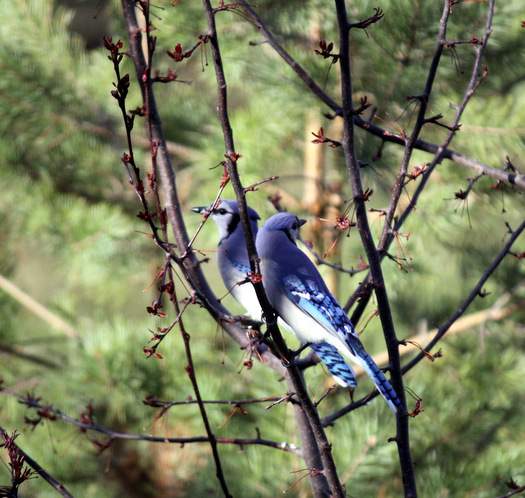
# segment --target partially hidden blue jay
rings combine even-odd
[[[329,345],[342,355],[360,365],[370,377],[394,414],[401,408],[400,400],[384,374],[364,348],[349,318],[331,294],[317,269],[307,256],[296,245],[300,227],[307,222],[290,213],[278,213],[267,220],[256,239],[257,252],[261,260],[262,281],[269,301],[278,314],[293,331],[302,343]]]
[[[239,209],[236,201],[228,200],[221,200],[217,205],[210,207],[196,207],[191,209],[196,213],[209,212],[211,217],[218,227],[220,240],[218,247],[218,265],[222,279],[226,287],[237,301],[243,306],[249,316],[255,320],[261,320],[262,311],[253,286],[248,283],[244,283],[250,270],[249,260],[244,235],[240,221]],[[345,388],[354,389],[357,384],[354,374],[334,346],[326,342],[317,342],[310,345],[338,384]],[[252,233],[256,236],[258,228],[257,222],[261,219],[255,210],[248,208],[248,215],[251,223]],[[280,319],[278,324],[289,329]]]

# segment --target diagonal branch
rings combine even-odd
[[[493,306],[481,311],[473,313],[458,319],[449,329],[447,333],[450,336],[463,332],[471,330],[475,327],[491,321],[498,321],[506,319],[516,311],[525,307],[525,300],[502,308]],[[411,336],[403,340],[407,343],[400,351],[400,355],[403,357],[411,353],[423,350],[428,353],[420,344],[428,341],[433,338],[439,329],[435,329],[423,334],[419,333]],[[383,367],[388,366],[388,355],[383,352],[372,357],[378,366]],[[356,377],[360,377],[365,373],[362,368],[358,367],[354,369]]]
[[[166,217],[162,216],[162,208],[156,179],[159,168],[158,151],[161,143],[153,138],[155,134],[155,121],[158,116],[152,111],[153,88],[152,63],[157,39],[151,36],[150,8],[150,0],[144,0],[134,4],[133,12],[136,21],[136,10],[141,11],[144,21],[145,38],[146,44],[142,49],[142,54],[145,66],[140,79],[144,105],[144,113],[147,121],[152,163],[152,172],[150,180],[162,233],[165,242],[159,246],[164,249],[167,242],[167,222]],[[232,498],[225,477],[217,445],[216,437],[211,427],[204,404],[203,404],[197,379],[190,344],[190,335],[186,332],[176,293],[171,266],[169,264],[167,268],[169,280],[168,293],[173,305],[176,315],[184,345],[187,362],[186,370],[194,391],[198,404],[199,410],[211,449],[216,471],[216,475],[225,498]],[[142,193],[140,197],[143,202],[148,221],[156,241],[158,240],[157,227],[152,223],[147,204]],[[121,95],[119,101],[122,110],[125,123],[127,124],[124,100],[125,95]],[[132,152],[131,137],[131,126],[126,126],[128,141],[128,147]],[[138,168],[134,165],[133,154],[130,152],[136,177],[139,175]],[[118,77],[118,59],[116,59],[115,69]],[[186,254],[192,242],[190,241],[184,254]],[[128,10],[132,8],[127,1]],[[160,157],[160,161],[165,159]]]
[[[239,320],[235,320],[219,301],[211,289],[201,269],[199,261],[193,251],[188,251],[189,239],[177,194],[175,173],[168,153],[154,94],[151,85],[144,85],[143,76],[148,70],[142,49],[142,31],[138,24],[134,7],[136,2],[132,0],[122,0],[124,15],[128,30],[130,47],[130,55],[135,65],[136,77],[141,89],[144,103],[148,102],[148,115],[150,123],[148,127],[150,144],[155,144],[156,160],[166,213],[173,232],[178,252],[185,257],[172,256],[195,293],[197,299],[224,330],[245,350],[253,347],[252,342],[240,324]],[[313,471],[321,468],[321,460],[315,437],[304,412],[300,406],[294,404],[294,410],[302,444],[305,460],[308,466],[312,470],[311,479],[316,496],[328,496],[328,489],[324,475]],[[263,345],[258,345],[258,357],[280,376],[285,376],[290,392],[295,389],[281,361]]]
[[[256,28],[277,53],[292,69],[312,93],[316,96],[337,115],[342,115],[342,108],[322,89],[302,66],[287,52],[247,0],[238,0]],[[443,159],[448,159],[463,167],[474,170],[478,174],[482,174],[525,191],[525,175],[506,171],[489,166],[479,161],[447,148],[443,149]],[[353,119],[355,125],[386,142],[405,146],[405,138],[382,128],[364,119],[356,114]],[[438,153],[441,147],[437,145],[418,138],[415,142],[415,149],[434,154]]]
[[[350,59],[349,28],[345,0],[335,0],[339,30],[341,86],[343,117],[343,146],[345,161],[351,185],[358,229],[368,260],[372,282],[377,300],[379,315],[389,355],[391,379],[404,410],[399,410],[396,415],[397,430],[396,439],[404,489],[405,498],[413,498],[417,497],[415,478],[410,449],[408,421],[402,376],[400,368],[399,349],[388,298],[379,255],[375,245],[369,225],[360,170],[355,150],[353,122],[352,86]]]
[[[223,67],[215,21],[215,12],[209,0],[203,0],[203,6],[208,20],[208,34],[210,41],[218,92],[217,106],[218,116],[223,132],[227,170],[238,201],[240,216],[248,253],[252,275],[256,277],[251,279],[265,317],[268,329],[271,336],[275,353],[286,362],[288,375],[300,404],[304,411],[316,440],[319,450],[324,472],[331,494],[335,497],[344,497],[344,492],[339,479],[331,451],[331,446],[321,425],[319,415],[307,393],[301,373],[293,363],[292,358],[277,325],[276,315],[267,298],[260,277],[259,259],[257,253],[247,211],[246,192],[242,185],[237,168],[237,162],[240,156],[236,151],[228,113],[227,94],[227,85]],[[321,496],[327,494],[322,475],[317,468],[317,472],[311,472],[311,481],[315,494]]]
[[[63,484],[50,474],[39,464],[17,445],[16,443],[12,442],[13,445],[16,446],[17,450],[24,458],[25,463],[29,466],[43,479],[52,487],[57,491],[57,493],[66,498],[73,498],[73,495],[69,491]],[[8,436],[7,432],[0,426],[0,435],[4,438]]]
[[[471,304],[479,295],[482,290],[484,285],[501,263],[505,257],[510,251],[514,243],[525,229],[525,220],[516,230],[512,232],[509,239],[504,246],[484,272],[469,294],[465,299],[451,315],[437,330],[433,338],[423,347],[423,351],[428,352],[437,344],[450,329],[455,322],[461,317]],[[361,399],[344,407],[340,410],[324,418],[323,423],[324,426],[331,425],[339,418],[361,406],[377,396],[379,394],[376,390]],[[426,357],[425,353],[421,353],[401,368],[403,375],[410,370]]]
[[[387,226],[382,235],[378,249],[379,250],[381,259],[387,254],[388,249],[395,238],[396,234],[400,229],[408,217],[413,211],[421,194],[426,186],[434,169],[442,162],[445,152],[456,134],[461,117],[467,105],[484,77],[484,73],[480,72],[481,64],[481,60],[491,34],[495,0],[490,0],[487,13],[484,35],[479,45],[475,47],[476,54],[472,69],[470,78],[466,88],[461,102],[457,109],[453,124],[445,140],[438,150],[432,161],[427,166],[423,172],[421,180],[417,187],[408,204],[397,220],[394,226],[389,230]],[[345,310],[349,310],[353,303],[360,297],[365,304],[370,297],[371,291],[369,284],[371,277],[370,272],[354,292],[345,305]],[[442,22],[446,20],[444,11]]]
[[[423,93],[413,98],[419,102],[419,109],[412,133],[405,140],[405,146],[399,172],[394,183],[389,204],[385,214],[385,219],[379,245],[381,259],[386,256],[389,245],[393,239],[394,231],[392,225],[401,195],[405,186],[405,180],[407,176],[407,172],[414,148],[425,123],[425,116],[430,98],[434,81],[436,77],[446,38],[447,25],[451,10],[450,0],[444,0],[442,16],[441,16],[434,54],[428,72]],[[359,306],[352,315],[353,324],[358,322],[368,303],[372,294],[372,289],[370,285],[370,272],[350,297],[345,305],[346,312],[350,309],[357,299],[359,299]]]

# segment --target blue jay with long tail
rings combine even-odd
[[[248,315],[255,320],[261,320],[262,311],[253,286],[248,283],[244,283],[250,270],[249,260],[238,208],[237,202],[230,200],[222,200],[214,206],[208,207],[196,207],[191,209],[197,213],[208,212],[210,216],[218,227],[220,239],[218,249],[218,264],[221,276],[226,287],[237,301],[244,307]],[[357,384],[355,376],[335,347],[326,342],[320,342],[310,345],[338,384],[343,387],[353,389]],[[252,233],[256,236],[258,228],[257,223],[260,218],[255,210],[248,208],[248,215],[251,223]],[[280,319],[279,325],[289,329]]]
[[[306,222],[289,213],[278,213],[267,220],[257,237],[256,243],[258,255],[261,259],[261,268],[263,284],[269,301],[278,314],[293,331],[302,343],[331,345],[338,353],[360,365],[372,380],[392,411],[396,413],[402,407],[399,398],[384,374],[364,348],[349,318],[331,294],[316,267],[296,245],[300,227]]]

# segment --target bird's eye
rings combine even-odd
[[[226,209],[222,208],[221,207],[218,211],[219,214],[222,215],[226,214],[227,213]]]

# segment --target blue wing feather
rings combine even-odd
[[[363,367],[391,408],[395,412],[401,407],[401,403],[395,391],[385,376],[364,348],[349,318],[324,285],[320,285],[311,278],[301,279],[294,275],[288,275],[282,280],[288,296],[301,310],[309,315],[330,333],[335,335],[343,341],[352,357]]]
[[[338,353],[337,349],[328,343],[323,342],[321,343],[312,344],[311,347],[336,381],[344,387],[355,388],[357,385],[357,380],[352,370],[349,365],[347,365],[342,356]]]

